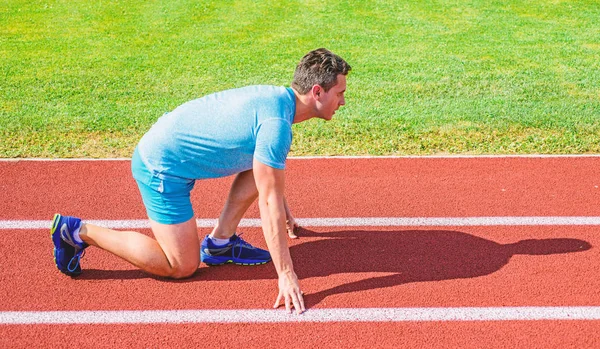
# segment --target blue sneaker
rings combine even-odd
[[[201,261],[206,264],[211,266],[229,263],[234,263],[238,265],[255,265],[264,264],[272,260],[268,251],[255,247],[246,242],[239,236],[234,234],[230,239],[228,243],[224,245],[216,245],[208,235],[204,239],[201,245]]]
[[[51,237],[54,244],[54,258],[57,268],[63,273],[70,276],[77,276],[81,273],[80,260],[89,244],[76,242],[73,237],[73,233],[79,230],[81,226],[81,219],[75,217],[63,216],[59,214],[55,214],[51,229]]]

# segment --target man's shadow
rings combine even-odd
[[[500,244],[493,241],[458,231],[442,230],[365,231],[339,231],[321,234],[305,230],[303,236],[320,236],[328,239],[314,241],[296,246],[292,251],[299,279],[318,276],[327,276],[338,273],[355,273],[376,272],[395,273],[391,275],[368,278],[344,284],[309,295],[306,302],[312,305],[317,304],[330,295],[391,287],[414,282],[435,281],[478,277],[496,272],[509,262],[510,258],[515,255],[546,255],[577,252],[588,250],[592,247],[588,242],[576,239],[563,238],[557,239],[529,239],[509,244]]]
[[[392,231],[350,230],[319,233],[301,227],[299,236],[309,241],[294,244],[290,249],[294,262],[295,270],[300,280],[315,277],[324,277],[341,273],[394,273],[390,275],[374,277],[348,283],[305,296],[306,303],[310,306],[317,304],[330,295],[391,287],[414,282],[446,280],[477,277],[487,275],[500,270],[515,255],[546,255],[578,252],[588,250],[592,247],[587,241],[567,238],[551,239],[529,239],[510,244],[502,244],[466,233],[448,230],[402,230]],[[265,265],[252,267],[239,267],[231,265],[219,267],[203,268],[192,278],[184,280],[168,280],[175,282],[274,279],[278,278],[271,263]],[[138,270],[118,271],[84,270],[80,279],[125,279],[151,277]]]

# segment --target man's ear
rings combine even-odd
[[[323,88],[319,85],[313,85],[313,86],[311,90],[313,98],[318,100],[318,98],[319,100],[322,92],[323,92]]]

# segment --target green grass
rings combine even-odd
[[[600,153],[600,3],[596,1],[333,1],[211,1],[53,1],[39,2],[3,0],[0,9],[0,157],[100,157],[129,156],[137,141],[159,116],[186,101],[214,91],[250,84],[289,85],[298,59],[312,48],[327,47],[345,58],[354,68],[348,79],[347,103],[330,123],[314,120],[294,126],[294,142],[291,155],[507,154],[542,153]]]

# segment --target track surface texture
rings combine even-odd
[[[272,264],[253,267],[234,266],[208,267],[202,264],[193,278],[176,281],[152,277],[104,251],[90,248],[82,260],[83,274],[76,279],[60,275],[53,262],[49,228],[31,229],[10,228],[7,222],[26,224],[51,220],[55,212],[91,220],[126,221],[147,218],[127,160],[87,161],[0,161],[1,184],[0,221],[0,248],[4,257],[0,278],[0,347],[92,347],[193,347],[400,348],[600,348],[600,318],[594,316],[600,307],[600,224],[502,225],[501,217],[567,217],[600,217],[600,157],[583,157],[348,158],[288,159],[285,194],[295,217],[318,223],[300,228],[298,240],[288,240],[309,313],[317,314],[314,321],[297,321],[302,315],[279,320],[279,314],[228,323],[210,320],[210,314],[234,310],[242,316],[254,310],[269,310],[277,295],[277,278]],[[376,226],[348,224],[317,226],[325,219],[400,218],[454,218],[487,217],[498,225]],[[198,182],[191,195],[197,219],[219,217],[232,177]],[[152,320],[124,323],[114,320],[112,311],[145,311],[208,310],[209,317],[196,321]],[[581,319],[570,319],[570,314],[556,319],[513,319],[502,310],[515,307],[589,309]],[[74,319],[91,311],[109,321],[57,323],[10,323],[14,316],[33,317],[51,312],[75,311]],[[386,309],[422,311],[423,318],[385,321],[368,319]],[[247,241],[266,248],[260,227],[241,228]],[[355,318],[328,321],[327,310],[355,309],[361,313]],[[499,313],[491,320],[460,317],[474,307]],[[428,318],[435,309],[456,312],[457,319]],[[259,218],[256,203],[247,211],[246,219]],[[210,233],[210,227],[200,227],[199,236]],[[139,228],[140,233],[152,234],[148,228]]]

